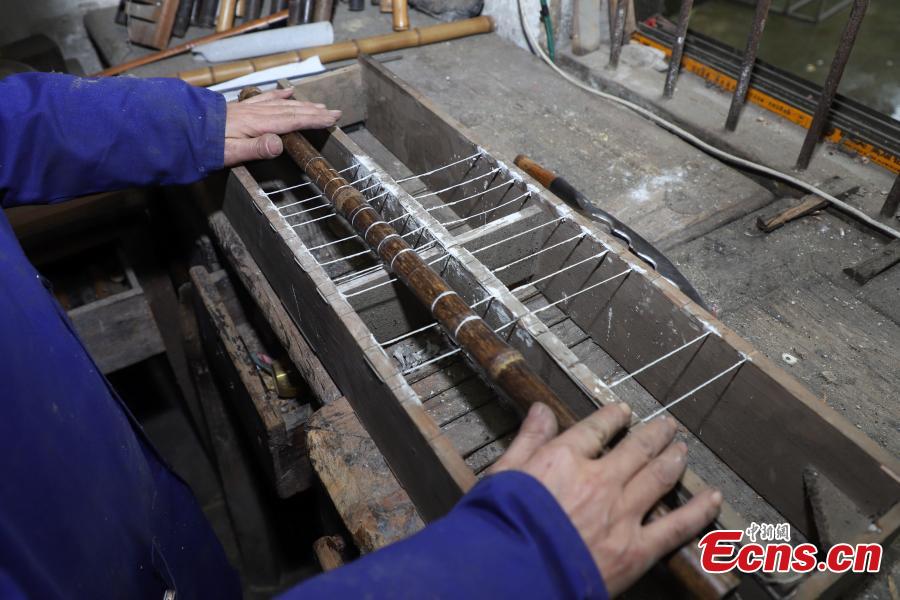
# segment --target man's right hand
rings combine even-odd
[[[721,492],[707,490],[664,517],[644,523],[646,515],[678,481],[686,468],[687,447],[681,442],[673,442],[677,426],[672,418],[664,416],[636,428],[611,450],[598,458],[602,450],[618,432],[630,424],[631,410],[625,403],[602,408],[558,436],[556,419],[548,407],[540,403],[533,405],[509,449],[491,468],[492,473],[508,470],[520,470],[538,479],[558,501],[589,548],[611,596],[616,596],[629,587],[657,561],[696,535],[717,516],[722,500]]]

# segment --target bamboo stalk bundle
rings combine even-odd
[[[449,23],[445,23],[388,34],[352,40],[264,56],[255,58],[179,72],[178,77],[194,85],[205,86],[223,82],[261,70],[294,62],[298,62],[317,55],[323,63],[356,58],[361,53],[376,54],[406,48],[415,47],[492,31],[494,26],[492,19],[487,15]]]

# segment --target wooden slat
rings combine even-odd
[[[301,375],[323,405],[330,403],[340,398],[341,394],[314,351],[299,331],[284,308],[283,304],[248,253],[246,247],[224,214],[219,211],[210,216],[209,223],[227,259],[254,301],[263,313],[284,348]]]
[[[228,183],[224,211],[280,298],[286,299],[285,307],[310,343],[324,358],[323,362],[336,383],[349,399],[360,419],[415,502],[423,517],[430,520],[445,514],[474,481],[474,476],[425,412],[390,361],[374,343],[365,326],[313,261],[301,242],[275,210],[263,214],[259,188],[244,167],[233,170]]]

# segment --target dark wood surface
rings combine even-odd
[[[407,537],[420,530],[424,524],[410,498],[391,471],[382,455],[346,399],[341,399],[314,413],[309,422],[308,447],[314,468],[361,552],[366,553]]]
[[[211,361],[218,376],[226,383],[232,408],[248,431],[256,455],[271,484],[280,497],[285,498],[309,488],[312,482],[305,442],[306,421],[311,413],[309,398],[284,399],[264,384],[263,376],[249,354],[268,351],[250,328],[224,271],[207,274],[203,267],[193,267],[191,271],[192,281],[215,336],[208,341],[217,349]]]

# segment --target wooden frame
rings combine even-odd
[[[401,233],[424,228],[422,236],[447,253],[438,264],[442,276],[470,303],[490,297],[481,316],[495,327],[516,320],[507,338],[579,416],[619,398],[598,377],[599,362],[573,350],[581,346],[565,341],[554,320],[538,317],[533,306],[509,290],[518,281],[535,281],[529,297],[558,304],[560,315],[597,356],[633,371],[705,333],[698,343],[633,377],[661,405],[705,385],[670,411],[698,438],[799,531],[810,537],[816,532],[803,481],[804,471],[811,468],[824,475],[876,525],[877,531],[858,531],[859,538],[884,543],[900,528],[900,463],[728,328],[645,265],[599,227],[573,211],[516,168],[503,163],[455,122],[382,66],[364,57],[357,65],[305,80],[295,87],[297,97],[328,101],[345,112],[342,126],[360,122],[382,150],[416,174],[480,153],[478,158],[416,179],[434,191],[480,176],[484,179],[435,195],[428,205],[408,194],[350,135],[337,128],[317,141],[322,155],[338,169],[357,165],[354,177],[372,176],[386,193],[381,210],[387,219],[406,215]],[[504,406],[471,400],[485,389],[479,382],[458,375],[466,366],[437,364],[426,378],[408,378],[379,342],[425,324],[425,313],[396,282],[363,294],[355,293],[388,279],[381,269],[338,284],[334,281],[353,268],[354,259],[334,265],[313,252],[319,241],[346,235],[339,222],[302,228],[265,193],[256,178],[273,181],[271,170],[297,171],[286,163],[235,169],[229,181],[224,210],[290,314],[360,418],[423,517],[429,521],[443,514],[475,480],[472,457],[483,450],[498,455],[510,429]],[[464,397],[473,415],[507,432],[462,459],[460,439],[430,404],[436,380],[450,388],[465,380],[478,389]],[[839,592],[847,577],[815,573],[793,589],[799,597]],[[682,482],[682,494],[691,495],[706,485],[690,470]],[[476,227],[458,222],[472,216],[476,201],[490,207]],[[719,519],[722,526],[743,529],[743,521],[728,507]],[[485,181],[495,183],[493,172],[512,179],[509,185],[486,193]],[[338,243],[327,250],[340,259],[352,253]],[[540,254],[500,272],[510,258]],[[556,227],[534,229],[549,218],[559,219]],[[600,282],[624,272],[614,285],[600,287]],[[576,299],[564,300],[574,289],[588,290]],[[601,262],[579,264],[606,250]],[[542,281],[540,275],[565,269],[565,273]],[[561,244],[573,236],[580,236],[573,248]],[[503,239],[515,241],[510,245],[492,245]],[[526,193],[521,203],[509,200]]]

